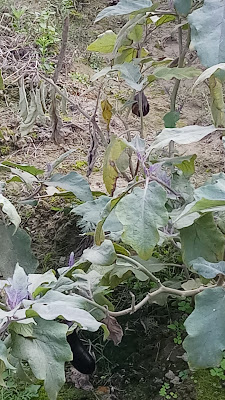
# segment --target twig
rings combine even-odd
[[[58,60],[54,73],[53,78],[53,82],[56,83],[58,79],[59,74],[62,68],[63,62],[65,55],[68,37],[69,25],[69,16],[68,14],[64,20],[62,36],[62,41],[59,55]]]
[[[40,74],[40,77],[54,87],[57,93],[61,95],[60,96],[64,97],[66,101],[74,106],[74,108],[78,110],[84,117],[90,121],[91,120],[91,116],[85,111],[80,107],[78,103],[76,103],[63,93],[58,86],[54,83],[52,79],[46,77],[42,74]],[[107,144],[107,143],[103,134],[101,130],[96,121],[92,121],[93,124],[95,128],[100,136],[102,141],[106,148]]]

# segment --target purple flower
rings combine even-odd
[[[69,259],[68,266],[71,267],[75,264],[75,261],[74,252],[71,252],[70,255]]]
[[[29,294],[28,289],[28,278],[24,270],[17,264],[14,271],[13,278],[8,278],[8,284],[10,285],[6,285],[4,289],[7,296],[7,303],[8,307],[12,310],[13,309],[21,303],[23,299],[28,299]]]
[[[162,167],[161,163],[157,163],[150,165],[150,166],[148,170],[149,174],[148,175],[153,178],[157,178],[162,182],[168,186],[170,187],[171,183],[171,178],[167,173]]]

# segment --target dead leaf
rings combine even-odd
[[[114,317],[110,316],[108,316],[101,321],[106,325],[110,333],[108,337],[108,339],[113,341],[114,343],[114,345],[119,345],[121,341],[123,336],[123,332],[122,328]]]
[[[102,113],[102,115],[107,124],[107,129],[109,132],[109,126],[112,116],[112,105],[108,102],[107,98],[106,100],[101,101]]]

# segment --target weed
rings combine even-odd
[[[164,398],[165,399],[177,399],[178,397],[177,393],[175,393],[171,391],[170,390],[170,385],[168,383],[164,383],[161,388],[159,392],[160,396]]]
[[[216,367],[212,369],[210,369],[210,372],[211,376],[215,377],[216,376],[220,378],[221,380],[225,380],[225,359],[224,357],[220,364],[220,367],[216,368]]]
[[[183,322],[175,321],[173,322],[175,323],[168,325],[168,328],[174,331],[176,335],[176,337],[174,339],[174,343],[177,344],[181,344],[182,342],[182,334],[185,329]]]
[[[23,384],[14,377],[12,372],[5,372],[2,374],[4,379],[5,379],[6,387],[1,387],[0,392],[0,398],[6,400],[32,400],[39,397],[38,391],[40,387],[40,385],[29,384],[23,383]]]
[[[18,9],[12,6],[11,9],[13,20],[13,26],[16,32],[17,31],[21,31],[21,19],[24,14],[25,14],[26,10],[26,8],[25,7],[19,8]]]
[[[90,83],[90,79],[88,75],[77,72],[73,73],[71,73],[70,76],[75,83],[76,81],[84,85],[88,86]]]

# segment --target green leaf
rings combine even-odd
[[[183,260],[186,265],[191,265],[192,261],[193,260],[199,257],[202,257],[208,261],[213,262],[219,261],[223,259],[225,240],[223,235],[217,228],[211,213],[208,213],[196,220],[194,222],[191,226],[184,228],[180,230],[181,245]]]
[[[82,230],[84,232],[89,232],[94,231],[98,223],[102,218],[101,214],[106,206],[110,201],[110,197],[103,195],[95,200],[86,202],[74,208],[73,208],[71,212],[82,217],[82,219],[78,221],[78,225]],[[122,226],[115,215],[115,211],[112,211],[106,221],[104,222],[103,227],[104,232],[115,232],[122,231]]]
[[[20,360],[24,360],[28,362],[33,373],[36,378],[44,381],[44,386],[50,400],[56,400],[59,391],[65,382],[64,362],[72,360],[72,353],[66,339],[66,334],[68,329],[67,325],[52,321],[47,321],[40,318],[36,318],[37,326],[34,326],[34,335],[33,339],[24,337],[13,332],[12,333],[12,355]]]
[[[141,90],[143,86],[144,80],[140,83],[142,76],[140,72],[140,67],[137,65],[130,63],[125,63],[116,65],[112,67],[108,67],[104,68],[99,72],[98,72],[92,77],[92,81],[94,81],[108,74],[109,73],[118,72],[120,73],[120,77],[125,80],[125,81],[129,86],[137,91]]]
[[[111,139],[110,143],[107,148],[105,154],[103,168],[103,180],[105,185],[108,192],[112,195],[114,191],[116,186],[116,182],[119,175],[119,173],[116,166],[116,162],[119,158],[123,151],[127,146],[125,142],[121,139],[119,139],[115,136],[113,135]]]
[[[175,166],[182,171],[184,176],[188,178],[192,175],[193,175],[195,171],[195,167],[194,163],[197,157],[197,155],[192,155],[190,159],[188,160],[183,160],[182,162],[174,163]]]
[[[195,200],[199,200],[203,198],[213,200],[222,200],[223,202],[225,195],[225,175],[224,173],[220,173],[218,174],[214,174],[208,182],[207,182],[202,186],[196,189],[195,190],[194,195],[195,193]]]
[[[156,26],[158,27],[164,24],[169,22],[177,20],[175,19],[177,18],[173,15],[172,15],[166,14],[168,15],[162,15],[155,23]]]
[[[180,113],[176,111],[171,111],[164,115],[163,120],[164,120],[164,124],[165,128],[174,128],[176,127],[176,123],[179,121],[180,117]]]
[[[117,36],[113,31],[109,30],[100,35],[98,37],[95,41],[88,46],[87,50],[101,53],[106,54],[113,52],[114,47],[116,42]]]
[[[190,13],[192,5],[192,0],[174,0],[174,6],[178,14],[185,17]]]
[[[184,79],[193,79],[193,78],[198,76],[201,74],[201,70],[197,69],[194,67],[186,67],[182,68],[176,67],[172,68],[165,67],[161,68],[158,68],[154,70],[154,76],[159,79],[170,80],[174,78],[181,80]]]
[[[216,277],[219,274],[225,275],[225,261],[221,261],[218,263],[211,263],[207,261],[203,258],[202,257],[198,257],[198,258],[192,261],[192,266],[195,271],[200,275],[207,279],[211,279]]]
[[[206,289],[195,297],[195,309],[185,322],[185,326],[188,334],[183,343],[183,347],[187,351],[189,363],[192,368],[201,368],[218,367],[223,357],[223,351],[225,348],[225,338],[224,334],[225,318],[225,290],[221,287],[217,287],[215,288],[208,288]]]
[[[96,245],[91,248],[85,249],[82,256],[80,261],[83,262],[87,260],[93,264],[102,265],[109,265],[113,264],[117,257],[112,242],[109,240],[104,240],[104,241],[100,246],[96,246]]]
[[[14,332],[19,335],[21,335],[28,338],[32,338],[33,337],[33,333],[34,323],[23,324],[21,323],[15,322],[11,322],[10,327],[9,325],[9,330]]]
[[[214,125],[208,126],[200,126],[194,125],[192,126],[188,126],[181,128],[170,128],[172,129],[166,128],[162,130],[162,131],[151,145],[149,149],[150,151],[154,149],[160,149],[168,145],[172,139],[176,144],[188,144],[200,141],[201,140],[212,132],[216,131],[216,127]]]
[[[162,227],[166,225],[168,221],[168,215],[165,207],[166,197],[166,192],[160,185],[155,182],[151,182],[146,189],[135,188],[133,192],[120,200],[116,208],[116,214],[123,227],[123,231],[122,238],[123,242],[133,247],[140,257],[146,260],[151,257],[153,250],[159,239],[158,227]]]
[[[39,169],[33,166],[20,164],[15,163],[5,160],[7,161],[3,161],[2,164],[10,167],[17,168],[30,174],[34,176],[35,176],[39,175],[44,174],[44,170]]]
[[[17,262],[27,273],[31,273],[35,271],[38,265],[38,261],[34,256],[31,250],[31,240],[30,236],[26,232],[26,231],[19,228],[14,235],[14,226],[5,226],[0,222],[0,235],[1,239],[0,244],[0,252],[1,256],[0,261],[0,271],[2,275],[6,278],[13,275],[14,270]]]
[[[130,14],[137,11],[144,12],[145,12],[145,8],[148,8],[152,6],[152,4],[151,0],[120,0],[118,4],[117,5],[108,7],[103,10],[98,14],[96,19],[95,22],[97,22],[106,17],[110,17],[116,15],[125,15]]]
[[[65,190],[73,193],[76,197],[82,201],[89,201],[93,200],[93,198],[90,187],[87,181],[79,174],[74,171],[73,171],[68,174],[64,176],[60,174],[55,174],[48,180],[43,183],[48,186],[59,187]]]
[[[205,0],[202,7],[194,11],[188,18],[191,28],[191,45],[197,52],[201,62],[205,67],[210,67],[216,64],[225,62],[225,51],[224,32],[224,28],[225,20],[224,22],[225,4],[223,1],[217,0],[212,1],[210,0]]]
[[[82,329],[87,330],[94,332],[97,331],[102,324],[95,319],[86,309],[89,304],[85,297],[77,295],[66,295],[54,290],[50,290],[43,296],[37,300],[24,300],[23,305],[24,303],[25,307],[30,305],[32,308],[26,311],[26,315],[30,317],[29,311],[35,312],[42,318],[45,320],[53,320],[61,316],[66,320],[76,322]]]
[[[128,47],[130,48],[126,48],[119,52],[118,56],[115,59],[116,64],[129,63],[133,61],[136,58],[137,54],[137,50],[132,47]]]
[[[132,40],[132,41],[136,43],[140,41],[141,41],[143,34],[143,26],[137,24],[131,31],[128,36],[128,38]]]
[[[116,253],[119,254],[125,255],[129,257],[130,256],[130,252],[122,246],[116,243],[113,243],[114,248]]]
[[[4,83],[2,75],[2,71],[0,68],[0,90],[4,90]]]
[[[15,225],[14,234],[18,228],[21,221],[21,219],[14,206],[9,200],[0,193],[0,206],[3,212],[8,216],[9,220]]]

